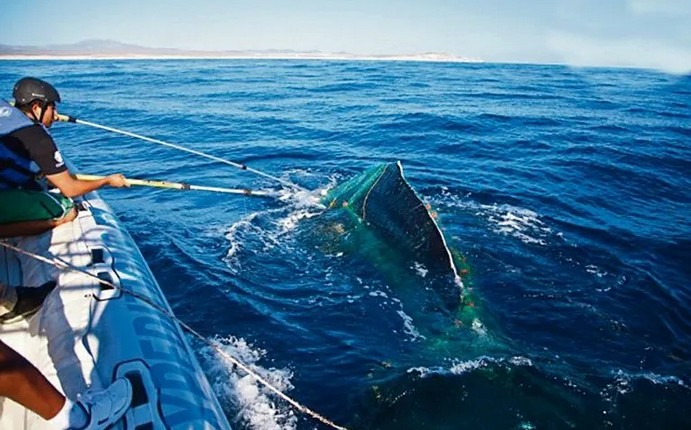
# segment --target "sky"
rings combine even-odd
[[[45,0],[0,0],[0,45],[33,45],[68,44],[91,39],[106,39],[145,46],[209,50],[265,50],[270,49],[335,52],[369,55],[439,52],[491,62],[552,63],[582,66],[618,66],[653,68],[679,73],[691,73],[691,0],[340,0],[132,0],[96,1],[63,0],[52,2]]]

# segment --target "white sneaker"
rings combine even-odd
[[[103,430],[118,421],[125,413],[131,404],[132,396],[132,388],[131,384],[127,378],[122,377],[117,379],[107,388],[101,391],[89,390],[79,395],[77,401],[84,409],[88,416],[88,424],[80,430]]]

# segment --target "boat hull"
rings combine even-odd
[[[64,260],[80,271],[60,269],[18,252],[2,249],[0,256],[0,281],[14,285],[37,286],[51,279],[58,281],[58,288],[49,295],[40,311],[29,319],[0,327],[0,338],[34,364],[59,390],[72,399],[89,387],[104,387],[122,375],[132,382],[134,390],[132,407],[116,427],[123,429],[230,429],[226,417],[177,321],[171,317],[172,311],[140,251],[106,203],[94,192],[77,201],[80,210],[77,219],[42,235],[10,239],[10,243],[25,251],[55,260]],[[0,428],[9,430],[41,429],[48,428],[44,420],[8,399],[0,399]],[[118,287],[113,288],[81,272],[86,272]]]

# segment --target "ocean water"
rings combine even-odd
[[[90,121],[174,143],[247,165],[312,190],[325,190],[380,162],[401,160],[410,183],[437,214],[451,246],[463,255],[471,271],[462,280],[475,299],[471,325],[435,311],[427,303],[435,293],[425,281],[424,270],[375,264],[367,255],[340,248],[329,225],[329,214],[313,196],[282,191],[282,199],[137,188],[101,191],[141,249],[178,317],[250,365],[299,402],[352,429],[691,429],[691,77],[629,69],[588,69],[539,65],[253,60],[138,60],[134,61],[1,61],[0,66],[2,97],[9,98],[14,81],[27,74],[53,81],[64,97],[59,111]],[[74,124],[58,124],[51,130],[64,155],[82,172],[98,174],[121,172],[133,178],[163,179],[212,186],[280,190],[282,185],[270,179],[159,145]],[[298,412],[191,338],[200,360],[233,426],[239,429],[310,429],[327,427]]]

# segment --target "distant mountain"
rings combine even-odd
[[[467,62],[477,62],[478,60],[442,53],[417,53],[402,55],[360,55],[343,52],[331,53],[316,51],[275,50],[224,50],[220,51],[208,50],[187,50],[172,48],[155,48],[123,43],[111,40],[91,39],[72,44],[61,44],[41,46],[0,45],[0,59],[24,58],[29,59],[70,58],[274,58],[297,59],[358,59],[391,60],[444,61]]]
[[[109,40],[91,39],[72,44],[61,44],[41,46],[17,46],[0,44],[0,56],[10,55],[15,56],[100,56],[108,57],[119,56],[139,56],[150,55],[154,56],[177,55],[183,55],[188,51],[170,48],[153,48],[130,44]]]

